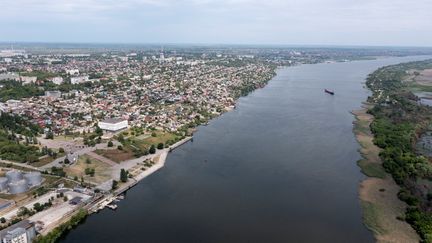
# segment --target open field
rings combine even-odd
[[[369,126],[374,117],[366,112],[369,107],[367,105],[364,109],[353,112],[357,120],[354,125],[354,131],[357,139],[361,147],[360,152],[364,158],[357,163],[361,168],[363,173],[370,177],[361,182],[359,192],[363,214],[364,224],[373,232],[377,242],[419,242],[419,237],[414,230],[409,224],[402,220],[397,219],[397,217],[403,217],[405,213],[406,204],[398,199],[397,194],[401,188],[393,181],[392,177],[385,172],[381,164],[381,160],[379,156],[380,149],[373,143],[373,136],[370,131]]]
[[[424,69],[426,70],[418,71],[419,75],[416,75],[414,79],[415,81],[416,82],[421,85],[432,86],[432,69]]]
[[[65,168],[64,171],[70,176],[75,177],[75,176],[79,178],[83,177],[85,181],[88,181],[96,183],[101,183],[110,179],[111,177],[111,166],[90,156],[86,155],[81,155],[78,162],[71,166]],[[93,177],[85,174],[85,168],[90,168],[95,170],[95,174]],[[85,160],[89,159],[91,163],[89,165]]]
[[[150,136],[142,140],[141,141],[145,144],[151,146],[152,144],[156,145],[159,143],[164,143],[164,144],[169,140],[174,140],[176,137],[176,135],[169,133],[164,132],[156,131],[156,137]]]

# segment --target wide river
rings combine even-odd
[[[421,57],[398,57],[385,59],[326,64],[304,65],[280,69],[266,87],[238,100],[237,109],[212,120],[208,126],[200,127],[194,136],[194,140],[170,153],[165,167],[147,178],[127,192],[126,199],[118,203],[117,212],[106,209],[87,218],[86,222],[69,233],[61,242],[272,242],[373,242],[373,236],[362,223],[362,214],[358,197],[358,184],[364,177],[355,163],[360,157],[359,148],[352,131],[354,116],[349,112],[359,108],[369,93],[363,87],[366,76],[381,66],[425,58]],[[323,93],[324,88],[335,90],[334,96]]]

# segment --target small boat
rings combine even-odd
[[[327,93],[333,95],[334,95],[334,92],[330,90],[326,89],[324,90],[326,94]]]

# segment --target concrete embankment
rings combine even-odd
[[[158,160],[149,168],[144,171],[133,178],[132,178],[127,182],[121,185],[121,187],[115,191],[115,194],[118,195],[123,193],[128,190],[134,186],[140,181],[150,175],[162,168],[164,166],[169,152],[175,149],[184,144],[192,139],[192,137],[188,137],[172,145],[168,148],[164,149],[158,156]]]

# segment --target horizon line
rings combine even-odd
[[[221,43],[179,42],[104,42],[94,41],[96,42],[88,41],[74,41],[70,42],[62,41],[1,41],[0,39],[0,44],[51,44],[82,45],[135,45],[150,46],[154,45],[181,46],[240,46],[249,47],[253,46],[260,47],[302,47],[311,48],[315,47],[327,48],[331,47],[348,48],[422,48],[427,49],[432,48],[432,46],[412,45],[401,45],[359,44],[279,44],[269,43],[265,44],[239,43]]]

